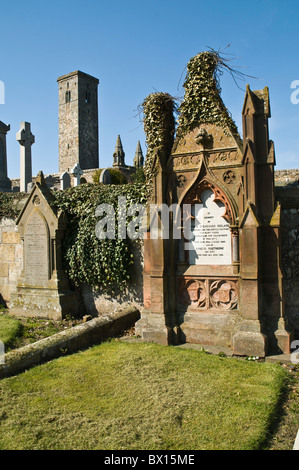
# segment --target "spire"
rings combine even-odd
[[[142,149],[140,143],[140,141],[138,141],[136,150],[134,159],[133,161],[134,165],[136,168],[143,167],[144,161],[144,159]]]
[[[121,140],[120,135],[118,135],[116,143],[115,150],[113,156],[113,166],[125,166],[125,160],[124,162],[125,156]]]

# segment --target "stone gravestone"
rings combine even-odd
[[[99,182],[100,183],[108,185],[111,184],[111,177],[110,173],[108,169],[103,169],[100,175]]]
[[[71,187],[70,176],[68,172],[65,172],[61,174],[60,179],[61,186],[60,187],[61,190],[64,190]]]
[[[77,163],[72,170],[72,174],[74,175],[74,185],[75,187],[79,185],[80,185],[80,181],[82,174],[83,176],[83,171],[82,171],[80,166],[79,163]]]
[[[159,151],[153,179],[152,204],[170,206],[176,203],[183,216],[177,222],[168,239],[163,238],[163,223],[158,226],[158,236],[152,237],[151,228],[154,217],[150,221],[144,240],[144,308],[141,313],[141,319],[135,324],[135,332],[145,340],[165,344],[174,344],[183,342],[231,348],[235,355],[264,357],[268,354],[290,353],[292,333],[285,317],[280,244],[280,204],[275,200],[274,183],[274,167],[275,163],[274,144],[269,139],[268,120],[270,116],[269,91],[267,87],[261,90],[253,91],[247,86],[242,114],[243,122],[243,143],[235,125],[221,100],[220,93],[215,83],[215,94],[207,93],[197,114],[192,110],[198,121],[187,128],[178,126],[176,137],[171,151],[166,148]],[[213,83],[212,71],[202,66],[197,78]],[[189,93],[197,94],[196,89],[188,89]],[[179,231],[178,237],[174,237],[175,228]],[[186,126],[183,119],[181,126]]]
[[[20,145],[20,192],[27,192],[27,187],[28,183],[32,182],[32,162],[31,147],[35,142],[35,136],[31,132],[31,128],[30,123],[26,122],[21,122],[21,128],[16,135],[16,139]]]
[[[15,291],[11,296],[10,313],[14,315],[47,318],[58,320],[69,314],[76,315],[78,303],[74,292],[70,290],[62,265],[62,242],[66,226],[66,218],[64,213],[53,210],[50,205],[53,196],[44,179],[42,172],[37,175],[36,182],[20,215],[17,220],[17,224],[23,244],[24,256],[23,269]]]
[[[7,175],[7,157],[6,136],[7,133],[10,129],[10,125],[6,126],[3,122],[0,121],[0,191],[8,192],[11,191],[11,182]]]

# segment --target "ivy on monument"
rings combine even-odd
[[[132,184],[113,186],[90,184],[85,184],[78,187],[52,193],[55,198],[53,208],[64,210],[68,217],[68,224],[63,246],[65,267],[68,276],[75,286],[86,284],[92,286],[100,285],[104,292],[112,292],[116,285],[119,290],[125,289],[133,274],[132,268],[134,263],[132,251],[134,241],[128,239],[117,239],[117,222],[118,197],[126,197],[127,208],[133,204],[145,204],[145,186],[141,184]],[[95,228],[98,220],[95,214],[96,209],[99,204],[111,204],[115,210],[116,234],[115,239],[108,239],[100,240],[96,237]]]
[[[173,97],[167,93],[157,92],[149,95],[142,103],[141,108],[143,112],[143,122],[146,138],[147,152],[144,171],[146,180],[147,194],[149,199],[152,191],[152,181],[158,169],[155,164],[155,157],[159,157],[162,155],[170,155],[174,140],[175,130],[175,121],[174,114],[177,110],[177,106]]]
[[[193,57],[189,62],[187,66],[187,75],[184,83],[185,93],[184,99],[179,108],[179,120],[177,137],[180,138],[184,136],[195,128],[204,123],[208,123],[217,125],[223,128],[229,127],[233,133],[238,133],[236,125],[220,96],[221,90],[219,82],[219,78],[224,68],[228,69],[232,75],[237,73],[226,64],[226,60],[221,57],[215,50],[200,53]]]

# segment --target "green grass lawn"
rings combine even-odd
[[[286,371],[278,365],[259,363],[209,355],[204,352],[149,344],[131,344],[114,340],[72,355],[66,356],[34,368],[20,375],[0,381],[0,450],[19,449],[76,449],[131,450],[260,449],[265,447],[282,392],[288,379]]]
[[[82,322],[82,320],[68,319],[57,321],[45,319],[31,318],[16,318],[9,315],[9,313],[3,312],[0,311],[0,341],[4,342],[6,352],[12,349],[15,349],[48,337]]]
[[[6,315],[1,314],[0,317],[0,339],[4,344],[6,349],[13,345],[18,337],[22,334],[22,323],[18,320],[13,318]]]

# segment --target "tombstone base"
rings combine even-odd
[[[276,339],[278,352],[284,354],[290,354],[291,348],[291,344],[293,340],[294,336],[293,332],[289,332],[285,330],[281,329],[277,329],[274,334]]]
[[[268,337],[261,332],[260,327],[260,323],[257,321],[253,321],[251,322],[247,322],[240,326],[240,330],[234,335],[233,340],[233,351],[234,355],[241,356],[254,356],[264,358],[266,355],[268,347]]]
[[[291,346],[294,336],[294,331],[289,331],[283,318],[275,318],[267,322],[267,332],[269,339],[269,349],[271,350],[271,354],[290,354]]]
[[[165,325],[165,318],[163,314],[159,314],[151,313],[144,311],[141,314],[141,318],[135,325],[135,334],[140,337],[146,342],[151,342],[163,345],[168,345],[173,344],[173,329]]]
[[[21,286],[17,286],[17,291],[11,295],[11,300],[9,304],[9,311],[11,315],[22,317],[31,317],[55,320],[61,320],[69,315],[74,316],[78,316],[78,308],[79,304],[76,293],[71,291],[60,293],[55,289],[51,289],[41,288],[39,289]]]
[[[236,315],[227,313],[218,313],[209,311],[209,313],[188,313],[184,315],[183,323],[180,326],[180,342],[183,343],[203,344],[231,348],[232,346],[232,332],[236,330]]]

